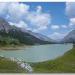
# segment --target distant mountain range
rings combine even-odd
[[[61,41],[61,43],[75,43],[75,30],[73,30],[69,32]]]
[[[24,44],[33,45],[33,44],[50,44],[50,43],[53,43],[53,40],[43,35],[37,33],[34,33],[34,32],[25,29],[22,29],[15,26],[13,25],[12,27],[7,21],[1,18],[0,18],[0,41],[2,44],[3,42],[8,43],[8,41],[12,41],[12,42],[9,43],[14,43],[14,42],[16,43],[16,42],[19,42]],[[10,40],[9,40],[10,39]],[[7,41],[6,40],[7,40]],[[13,40],[13,41],[12,40]],[[16,41],[16,42],[15,41]]]

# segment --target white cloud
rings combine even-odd
[[[10,21],[16,22],[16,23],[23,19],[23,17],[27,14],[29,9],[29,5],[24,4],[20,3],[22,4],[16,3],[10,3],[8,9],[8,13],[9,17],[7,19]]]
[[[73,29],[75,24],[75,2],[67,2],[66,5],[66,14],[69,18],[69,25],[68,26]]]
[[[1,3],[0,1],[0,16],[4,16],[3,15],[5,16],[7,11],[8,6],[7,7],[7,3]],[[6,6],[7,8],[5,8]]]
[[[69,27],[65,25],[61,25],[62,28],[67,28]]]
[[[36,8],[37,13],[41,13],[42,11],[42,7],[41,6],[37,6],[37,10]]]
[[[26,29],[29,28],[27,24],[23,21],[18,22],[20,23],[15,23],[9,22],[10,25],[16,25],[14,26],[18,27]]]
[[[7,20],[8,19],[10,21],[18,22],[23,19],[21,18],[27,13],[29,9],[29,5],[21,3],[15,2],[17,3],[13,2],[7,2],[3,3],[0,3],[0,16],[4,16],[5,19],[5,16]]]
[[[29,20],[32,25],[37,25],[38,27],[42,26],[46,25],[45,26],[50,24],[50,15],[48,14],[42,14],[44,13],[40,14],[33,13],[29,14],[27,18],[28,20],[28,22]]]
[[[54,32],[53,34],[49,35],[50,38],[58,40],[62,39],[66,34],[64,33]]]
[[[4,19],[5,18],[11,23],[16,24],[16,26],[19,26],[18,24],[22,24],[20,26],[23,27],[24,26],[29,24],[32,26],[30,27],[34,27],[29,29],[33,30],[33,28],[37,30],[42,30],[46,29],[51,22],[51,17],[50,13],[46,13],[42,12],[43,9],[41,5],[40,7],[40,5],[36,7],[36,11],[32,12],[34,11],[29,11],[30,7],[30,5],[16,2],[17,3],[12,2],[14,3],[0,3],[0,16],[4,15]],[[28,24],[27,23],[28,21]]]
[[[28,26],[24,21],[20,21],[17,25],[18,27],[23,28],[25,27],[26,29]]]
[[[31,30],[34,32],[39,32],[43,30],[47,29],[47,26],[42,26],[44,27],[40,27],[36,29]]]
[[[69,26],[74,26],[75,24],[75,18],[71,18],[70,21]]]
[[[37,30],[41,30],[46,29],[51,22],[51,16],[49,14],[43,13],[38,14],[40,13],[37,14],[35,11],[35,13],[33,12],[29,14],[28,13],[27,19],[30,24],[30,25],[35,26],[35,27]]]
[[[57,29],[64,28],[68,28],[68,26],[66,25],[51,25],[51,29]]]
[[[66,5],[66,13],[70,18],[74,18],[75,16],[75,2],[67,2]]]
[[[47,28],[47,26],[42,26],[44,27],[39,27],[38,30],[48,29]]]
[[[59,29],[59,26],[57,25],[51,25],[51,28],[54,29]]]

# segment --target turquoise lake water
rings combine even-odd
[[[23,50],[24,49],[20,50],[10,50],[6,51],[0,50],[0,55],[1,55],[8,58],[13,57],[16,59],[21,59],[22,61],[31,62],[40,62],[54,59],[58,57],[63,55],[63,54],[71,49],[72,49],[73,45],[71,44],[49,44],[47,45],[41,45],[35,46],[27,47]]]

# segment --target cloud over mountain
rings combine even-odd
[[[71,27],[75,25],[75,2],[67,2],[66,5],[66,14],[69,18],[69,22],[70,20],[69,24],[70,28]]]
[[[66,13],[70,18],[74,18],[75,16],[75,2],[67,2],[66,5]]]
[[[30,11],[30,8],[31,6],[27,4],[23,3],[17,3],[19,2],[15,3],[0,3],[0,17],[2,17],[9,21],[9,23],[11,23],[17,26],[22,27],[20,26],[24,27],[23,26],[28,28],[34,31],[35,29],[36,31],[41,30],[39,31],[46,29],[49,24],[50,24],[51,20],[51,15],[47,13],[42,12],[43,9],[42,6],[36,6],[36,11],[32,11],[34,10]],[[31,24],[32,28],[29,28]],[[23,25],[20,24],[23,23]]]

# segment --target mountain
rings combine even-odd
[[[40,34],[36,34],[36,33],[27,30],[28,30],[22,29],[15,26],[13,25],[12,27],[7,21],[1,18],[0,18],[0,42],[4,43],[3,42],[5,42],[8,43],[8,41],[12,41],[12,44],[14,41],[15,43],[17,42],[18,43],[20,42],[20,43],[23,43],[23,44],[33,45],[33,44],[48,44],[48,43],[53,43],[50,41],[51,39],[48,38]],[[8,40],[6,41],[6,40]],[[16,42],[15,42],[16,41]],[[11,42],[10,43],[11,43]]]
[[[22,29],[23,32],[26,32],[32,35],[33,36],[34,36],[39,39],[43,41],[47,41],[53,43],[54,41],[54,40],[42,34],[36,33],[33,32],[29,30],[25,30],[24,28],[24,30]]]
[[[61,43],[75,43],[75,30],[72,30],[72,31],[67,34],[69,35],[67,35],[62,39]]]

